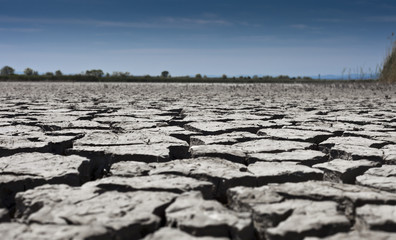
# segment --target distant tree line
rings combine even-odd
[[[276,77],[270,76],[257,76],[259,75],[249,76],[229,77],[225,74],[219,77],[208,77],[199,73],[194,76],[180,76],[174,77],[170,75],[169,71],[163,71],[157,76],[143,75],[145,76],[135,76],[128,72],[124,72],[116,71],[111,74],[107,73],[100,69],[95,69],[87,70],[78,74],[63,74],[61,70],[58,70],[54,72],[48,72],[41,74],[31,68],[24,69],[23,74],[16,74],[14,69],[9,66],[4,66],[0,71],[0,81],[64,81],[87,82],[213,82],[236,83],[249,83],[272,82],[282,82],[286,83],[295,82],[316,82],[320,80],[315,80],[309,77],[290,77],[286,75],[281,75]]]

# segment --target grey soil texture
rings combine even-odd
[[[346,239],[396,239],[396,86],[368,83],[278,84],[223,84],[67,83],[42,83],[2,82],[0,88],[0,238],[8,240],[61,240],[80,239],[155,240],[192,239],[202,240],[245,239],[259,240]]]

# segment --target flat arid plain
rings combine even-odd
[[[149,240],[170,239],[264,239],[273,240],[288,239],[325,240],[348,239],[396,239],[396,86],[373,83],[251,84],[77,83],[20,83],[1,82],[0,88],[0,238],[24,240],[37,239],[59,240],[70,239],[141,239]]]

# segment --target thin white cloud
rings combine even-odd
[[[372,22],[379,22],[392,23],[396,23],[396,16],[373,16],[375,17],[370,17],[366,19],[367,21]]]
[[[317,27],[311,26],[304,24],[294,24],[290,25],[291,28],[301,30],[319,30],[323,29],[321,27]]]
[[[308,29],[309,27],[307,25],[303,24],[294,24],[289,26],[292,28],[299,29]]]
[[[165,18],[164,21],[165,23],[178,24],[186,24],[205,25],[231,25],[231,22],[225,20],[219,19],[207,19],[201,18],[203,19],[197,18],[179,18],[167,17],[169,18]]]
[[[15,23],[42,24],[61,24],[82,25],[86,25],[96,27],[109,27],[132,28],[170,28],[185,27],[195,25],[214,25],[219,26],[232,25],[232,23],[228,21],[222,19],[204,18],[178,18],[170,17],[160,18],[153,20],[139,22],[137,21],[113,21],[93,19],[81,19],[65,18],[61,19],[51,18],[28,18],[16,17],[0,16],[0,22]]]
[[[28,33],[32,33],[39,32],[43,31],[43,29],[37,28],[0,28],[0,32],[15,32]]]
[[[239,41],[257,42],[264,42],[277,41],[282,40],[278,37],[273,35],[247,35],[245,36],[237,36],[231,37],[231,39]]]
[[[330,23],[340,23],[348,21],[346,19],[338,18],[318,18],[320,19],[316,19],[316,21]]]

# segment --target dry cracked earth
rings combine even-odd
[[[299,240],[372,239],[385,240],[396,239],[396,86],[371,84],[252,84],[248,85],[218,84],[16,83],[2,82],[0,87],[0,234],[2,239],[52,239],[143,239],[147,240],[192,239],[265,239],[272,240],[295,239]]]

